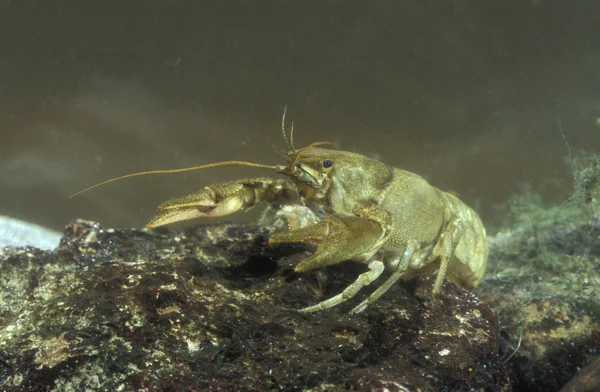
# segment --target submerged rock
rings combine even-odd
[[[526,219],[528,225],[521,224],[492,238],[490,242],[490,257],[486,279],[475,292],[499,314],[502,335],[506,342],[506,359],[513,370],[514,390],[532,392],[558,391],[584,367],[600,354],[600,215],[595,214],[593,209],[585,210],[574,204],[566,204],[557,208],[545,210],[532,220]],[[600,386],[600,379],[593,380]]]
[[[0,251],[0,386],[28,390],[230,390],[297,390],[378,389],[420,391],[510,390],[510,380],[499,350],[499,328],[496,316],[487,305],[470,292],[462,291],[447,283],[438,302],[428,300],[432,277],[398,284],[361,315],[347,315],[356,301],[325,311],[305,315],[297,310],[342,291],[365,267],[351,262],[301,275],[293,272],[291,267],[310,253],[305,247],[267,245],[268,230],[254,226],[232,225],[202,226],[180,231],[108,230],[93,222],[75,221],[68,226],[59,247],[54,252],[30,248],[5,248]]]

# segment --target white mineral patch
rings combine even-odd
[[[45,250],[52,250],[56,248],[60,242],[61,234],[57,232],[33,223],[26,222],[21,220],[4,216],[0,216],[0,247],[9,246],[30,246],[39,248]]]

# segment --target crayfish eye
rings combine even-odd
[[[326,159],[322,161],[322,166],[325,168],[329,168],[333,166],[333,161],[329,159]]]

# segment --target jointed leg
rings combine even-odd
[[[350,314],[359,313],[363,311],[380,297],[402,277],[408,267],[411,260],[416,251],[418,253],[418,245],[416,241],[412,241],[408,245],[401,258],[396,265],[396,269],[392,275],[367,298],[357,306],[351,310]],[[423,259],[428,253],[424,253],[418,257]]]
[[[433,254],[435,258],[438,254],[440,258],[440,265],[436,279],[432,290],[432,294],[437,294],[441,289],[448,266],[450,260],[453,255],[460,240],[463,225],[461,219],[456,219],[451,222],[440,236],[440,238],[434,249]]]
[[[332,215],[316,224],[291,231],[272,234],[269,240],[270,243],[301,243],[317,245],[317,249],[313,255],[299,263],[294,269],[298,272],[303,272],[332,265],[338,264],[346,260],[368,260],[379,248],[382,238],[386,238],[386,222],[381,222],[360,217]]]
[[[263,201],[271,203],[282,203],[298,197],[295,189],[292,184],[283,180],[275,180],[267,178],[255,178],[221,183],[208,186],[198,192],[179,198],[166,201],[158,207],[158,213],[146,227],[152,228],[186,220],[203,217],[218,217],[226,215],[242,210],[248,210]]]
[[[358,278],[341,293],[317,304],[300,310],[302,312],[312,312],[327,309],[337,305],[353,297],[359,290],[368,285],[379,277],[383,272],[385,268],[384,264],[380,261],[371,261],[368,266],[370,270],[361,274],[360,274]]]
[[[377,251],[388,234],[387,230],[388,226],[387,215],[375,212],[361,216],[350,216],[332,215],[314,225],[283,233],[272,234],[269,241],[273,243],[299,242],[317,245],[317,249],[312,256],[296,265],[295,270],[301,272],[341,263],[346,260],[369,260]],[[360,275],[357,280],[340,294],[315,306],[304,309],[303,311],[314,311],[334,306],[354,296],[360,289],[380,276],[385,267],[381,261],[370,261],[369,266],[369,271]]]

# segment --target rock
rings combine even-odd
[[[576,375],[578,371],[600,354],[600,215],[570,203],[543,212],[543,217],[531,220],[528,226],[519,226],[501,233],[490,239],[490,256],[487,277],[476,291],[477,295],[488,303],[499,315],[502,334],[507,346],[505,356],[512,368],[515,391],[557,391]]]
[[[0,247],[12,246],[14,247],[19,246],[32,245],[45,250],[50,250],[55,249],[58,245],[61,237],[60,233],[42,226],[32,223],[6,216],[0,215]]]
[[[580,371],[579,374],[564,387],[559,392],[596,392],[600,390],[600,357],[597,358]]]
[[[292,266],[310,253],[306,248],[288,245],[274,247],[267,244],[268,229],[245,225],[201,226],[184,230],[111,230],[92,222],[74,221],[67,228],[59,246],[54,252],[30,248],[5,248],[0,251],[0,386],[22,390],[272,390],[330,390],[334,389],[432,391],[511,390],[508,370],[501,357],[498,319],[488,305],[469,292],[459,290],[447,282],[438,302],[428,300],[432,277],[398,284],[361,315],[347,315],[356,300],[326,311],[306,315],[296,310],[342,291],[365,267],[351,262],[305,274],[293,273]]]

